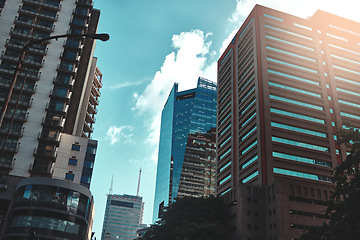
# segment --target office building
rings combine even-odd
[[[78,194],[90,194],[84,190],[75,190],[74,186],[83,185],[86,189],[90,186],[92,171],[98,141],[90,139],[97,110],[98,100],[102,83],[102,75],[96,65],[97,59],[93,57],[95,46],[95,40],[88,38],[61,38],[31,45],[25,53],[12,93],[10,87],[18,59],[23,46],[29,42],[55,35],[96,33],[100,14],[99,10],[93,8],[92,0],[76,0],[72,1],[58,0],[6,0],[0,2],[1,11],[0,16],[0,48],[1,52],[0,75],[0,105],[3,111],[8,94],[10,98],[0,130],[0,207],[1,230],[0,238],[4,232],[7,221],[12,230],[5,233],[8,239],[22,239],[31,234],[27,224],[33,225],[30,220],[14,227],[14,218],[10,219],[7,215],[14,217],[16,209],[9,210],[11,200],[20,187],[19,182],[30,177],[44,177],[42,184],[47,186],[53,182],[58,189],[62,185]],[[75,185],[64,183],[55,182],[50,178],[55,178],[73,182]],[[32,206],[43,205],[42,200],[38,203],[31,202]],[[16,227],[22,235],[16,235]],[[40,235],[40,239],[46,239],[46,235]],[[34,230],[45,234],[44,230]],[[26,184],[32,184],[30,179]],[[86,222],[90,221],[86,215]],[[91,194],[88,198],[92,201]],[[46,206],[50,208],[55,206]]]
[[[136,238],[138,230],[145,227],[142,223],[143,219],[144,202],[142,201],[142,197],[138,196],[129,195],[125,195],[108,194],[107,199],[104,218],[101,240],[113,239],[114,240],[132,240]]]
[[[342,128],[345,123],[349,123],[355,127],[360,129],[360,83],[359,79],[360,53],[360,24],[344,18],[319,10],[311,17],[304,19],[261,6],[256,5],[218,61],[218,105],[217,134],[217,195],[231,203],[232,230],[234,239],[297,239],[308,226],[321,224],[327,220],[323,212],[334,188],[331,178],[333,169],[347,154],[345,147],[337,144],[337,129]]]
[[[166,102],[162,112],[158,160],[155,194],[153,216],[153,223],[161,216],[163,208],[171,203],[178,195],[179,189],[186,185],[185,181],[180,188],[181,178],[183,180],[185,175],[183,165],[188,139],[189,134],[196,134],[205,133],[216,126],[216,83],[200,77],[196,88],[178,92],[178,83],[175,83]],[[194,176],[201,180],[202,176]],[[199,155],[199,164],[202,161]],[[191,149],[188,146],[188,151]]]
[[[179,186],[177,197],[201,197],[215,195],[215,186],[216,142],[216,128],[212,128],[206,133],[188,134],[186,145],[185,152]]]

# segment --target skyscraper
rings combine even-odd
[[[137,236],[137,230],[144,227],[142,224],[143,216],[144,204],[142,201],[142,197],[138,196],[129,195],[125,195],[108,194],[107,199],[104,218],[101,240],[113,239],[114,240],[134,240]]]
[[[56,222],[70,228],[74,225],[75,217],[72,221],[50,218],[40,210],[53,194],[54,201],[63,193],[70,196],[70,200],[48,204],[47,208],[69,207],[78,214],[76,218],[82,219],[82,223],[69,232],[61,227],[52,230],[60,232],[57,236],[76,234],[76,230],[86,231],[92,200],[89,189],[97,145],[97,141],[90,138],[95,120],[96,108],[102,85],[102,75],[96,65],[97,59],[93,57],[95,40],[87,38],[64,38],[31,45],[25,53],[0,130],[0,211],[2,231],[7,220],[7,239],[21,239],[30,236],[29,227],[41,233],[43,238],[50,234],[49,230]],[[93,8],[92,0],[63,1],[59,0],[5,0],[0,3],[1,10],[0,17],[0,50],[2,51],[0,69],[0,105],[4,110],[5,100],[10,90],[10,86],[14,72],[22,47],[29,42],[55,35],[70,34],[96,34],[100,11]],[[43,225],[37,225],[37,216],[28,216],[19,210],[20,205],[23,209],[36,208],[34,213],[42,216]],[[9,212],[9,205],[16,191],[17,202]],[[19,213],[24,217],[35,217],[22,221],[14,220]],[[85,202],[77,211],[79,199]],[[50,178],[66,180],[74,183],[65,183]],[[43,177],[43,180],[29,179],[29,177]],[[36,199],[40,201],[38,206],[34,203]],[[30,198],[32,191],[34,197]],[[20,194],[25,189],[25,194]],[[10,218],[5,218],[9,213]]]
[[[154,204],[153,221],[156,221],[161,214],[164,206],[168,206],[171,201],[178,196],[181,180],[185,178],[183,165],[187,144],[189,134],[205,133],[216,126],[216,83],[200,77],[197,84],[197,88],[178,92],[178,84],[175,83],[170,93],[162,112],[158,160],[157,173]],[[195,191],[193,195],[199,195]],[[203,177],[210,177],[208,174]],[[199,165],[201,160],[199,156]]]
[[[360,129],[360,83],[359,79],[360,53],[360,24],[319,10],[311,17],[304,19],[264,7],[256,5],[218,61],[217,179],[217,194],[232,204],[232,229],[235,239],[297,239],[307,226],[320,224],[326,220],[323,210],[333,190],[331,179],[333,167],[346,158],[347,149],[337,144],[337,129],[342,128],[346,122]]]

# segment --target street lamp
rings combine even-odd
[[[20,56],[17,62],[15,70],[10,84],[10,88],[8,93],[5,99],[4,105],[2,107],[0,111],[0,128],[1,128],[3,121],[8,105],[13,89],[15,85],[16,80],[18,73],[20,70],[23,58],[25,54],[25,52],[30,46],[38,43],[42,43],[48,40],[54,39],[65,38],[82,38],[82,37],[94,39],[98,39],[102,41],[108,41],[110,37],[109,34],[103,33],[101,34],[67,34],[51,36],[46,38],[39,39],[34,41],[31,41],[22,47],[21,51]]]

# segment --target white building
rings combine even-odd
[[[104,218],[101,240],[134,240],[137,236],[137,230],[144,227],[142,223],[143,218],[144,202],[142,201],[142,197],[138,196],[129,195],[125,195],[108,194]]]

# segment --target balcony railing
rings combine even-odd
[[[61,134],[59,133],[58,133],[54,136],[49,136],[49,134],[44,132],[39,132],[38,136],[38,140],[39,139],[47,141],[59,142],[61,138]]]
[[[29,172],[41,175],[52,175],[54,170],[53,165],[51,164],[41,164],[35,163],[30,165]]]
[[[42,123],[45,125],[56,127],[61,127],[61,129],[64,125],[65,121],[65,119],[57,120],[52,119],[54,118],[48,118],[44,117]]]
[[[61,6],[61,4],[55,4],[47,3],[47,1],[43,0],[23,0],[24,3],[28,3],[33,4],[40,6],[41,6],[53,9],[54,10],[58,10],[56,11],[60,10]]]
[[[51,150],[44,148],[35,148],[34,151],[34,155],[41,156],[41,157],[56,158],[57,154],[57,148]]]
[[[53,25],[46,26],[36,23],[38,22],[30,21],[23,21],[18,19],[16,15],[14,22],[20,25],[23,25],[31,27],[40,29],[45,31],[52,32],[53,32],[55,26]]]
[[[64,104],[62,107],[58,107],[58,106],[54,104],[49,104],[49,102],[46,106],[46,110],[50,111],[54,111],[64,113],[66,113],[68,108],[68,105]]]
[[[20,137],[23,136],[24,128],[20,129],[11,129],[9,132],[9,129],[0,128],[0,132],[1,134],[5,134],[10,133],[8,134],[16,136]]]
[[[58,17],[58,14],[57,14],[54,16],[52,16],[40,13],[37,10],[36,12],[28,10],[23,9],[22,6],[19,6],[19,13],[24,13],[28,15],[37,16],[41,16],[39,17],[46,18],[48,20],[57,21]]]

